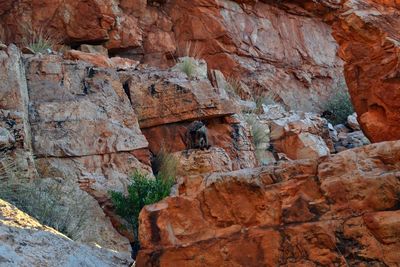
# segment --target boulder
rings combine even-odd
[[[98,45],[92,45],[84,44],[79,47],[80,52],[81,51],[87,53],[98,54],[103,55],[107,57],[108,57],[108,51],[104,46]]]
[[[146,69],[141,71],[127,72],[121,74],[124,85],[129,94],[136,113],[139,119],[139,124],[142,129],[181,121],[190,120],[208,119],[215,117],[222,117],[236,113],[236,109],[232,102],[223,90],[213,87],[208,79],[188,79],[186,75],[180,71],[162,71],[154,69]]]
[[[7,202],[0,200],[0,261],[2,266],[19,266],[23,267],[34,266],[113,266],[128,266],[132,261],[128,253],[121,253],[99,247],[86,245],[73,241],[67,237],[51,228],[42,225],[36,220]]]
[[[357,114],[355,113],[350,115],[347,118],[347,125],[354,131],[358,131],[360,130],[360,126],[357,120]]]
[[[400,118],[399,105],[400,93],[398,89],[400,85],[399,79],[400,63],[400,35],[398,29],[400,25],[400,6],[398,1],[384,1],[362,0],[360,1],[345,1],[345,5],[333,27],[333,33],[340,47],[339,52],[340,57],[345,61],[344,71],[352,100],[361,127],[368,138],[373,142],[378,142],[388,140],[400,140],[400,129],[399,122]]]
[[[327,121],[319,116],[315,114],[299,112],[293,112],[289,113],[285,112],[277,112],[264,116],[265,117],[271,119],[268,123],[271,129],[270,139],[275,151],[286,154],[290,159],[306,159],[308,158],[317,159],[321,157],[329,155],[331,150],[333,150],[333,144],[330,135]]]
[[[97,67],[104,67],[120,69],[124,69],[135,68],[138,66],[139,62],[129,59],[125,58],[115,57],[110,58],[106,55],[102,54],[89,52],[74,50],[69,50],[64,53],[64,58],[70,60],[79,60],[87,62]]]

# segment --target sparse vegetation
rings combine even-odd
[[[185,58],[181,58],[179,63],[178,64],[178,68],[190,78],[193,77],[196,72],[196,67],[197,69],[196,63],[194,58],[188,57],[183,57]]]
[[[64,188],[61,183],[53,179],[35,179],[31,181],[24,176],[24,172],[20,170],[11,159],[2,154],[0,157],[0,198],[14,205],[18,208],[36,219],[43,224],[51,227],[64,234],[74,240],[78,240],[85,222],[89,218],[88,209],[88,196],[82,194],[78,198],[74,198],[78,194],[73,194]],[[65,195],[68,196],[68,203],[61,198]]]
[[[156,175],[162,176],[162,178],[176,177],[177,165],[178,164],[177,160],[172,154],[168,152],[164,145],[162,146],[159,152],[154,158],[152,162],[153,173]]]
[[[49,31],[42,28],[41,28],[37,30],[31,29],[25,29],[25,35],[23,39],[23,46],[28,48],[34,52],[35,53],[46,53],[50,50],[53,50],[55,45],[59,43],[58,39],[55,34],[50,33]]]
[[[237,79],[233,77],[228,77],[226,80],[226,85],[224,89],[228,92],[234,94],[238,96],[240,95],[240,91],[242,87],[240,80]]]
[[[354,112],[349,93],[345,87],[346,86],[340,86],[335,94],[331,96],[324,108],[324,112],[325,116],[324,116],[328,121],[334,125],[335,125],[347,122],[347,117]]]
[[[139,228],[139,216],[140,212],[144,206],[155,203],[168,196],[175,181],[174,177],[168,177],[164,174],[160,173],[153,179],[139,172],[135,172],[132,177],[132,182],[127,189],[127,195],[120,192],[111,191],[110,194],[112,202],[115,208],[116,213],[123,218],[127,222],[127,226],[133,230],[135,240],[133,250],[133,257],[136,257],[137,252],[140,248],[138,232]]]
[[[251,133],[252,137],[252,141],[255,149],[255,154],[257,158],[260,162],[263,162],[263,155],[269,143],[269,129],[264,125],[260,123],[257,119],[257,115],[253,114],[248,114],[246,117],[246,121],[250,128]]]
[[[262,109],[262,105],[269,105],[278,104],[276,103],[282,104],[282,101],[280,97],[277,93],[270,91],[268,91],[268,92],[261,96],[254,97],[256,105],[256,110],[259,111]]]
[[[192,42],[186,42],[183,49],[178,49],[178,50],[180,57],[191,57],[195,59],[201,59],[202,57],[203,51],[198,47],[198,43],[196,42],[195,41],[194,46]]]

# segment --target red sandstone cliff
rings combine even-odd
[[[22,55],[15,46],[0,45],[0,142],[12,146],[7,150],[34,176],[58,178],[91,197],[91,220],[80,240],[85,243],[94,242],[105,248],[128,252],[132,234],[120,228],[121,219],[113,213],[108,194],[109,190],[124,191],[134,170],[151,173],[151,155],[156,155],[164,145],[179,159],[178,183],[172,196],[143,210],[140,217],[142,249],[138,258],[138,266],[395,266],[400,263],[399,217],[400,173],[399,141],[378,143],[368,146],[354,116],[350,119],[356,131],[349,134],[349,127],[328,128],[324,118],[303,111],[321,112],[327,98],[341,87],[346,80],[362,130],[374,142],[399,139],[400,59],[400,5],[398,1],[358,0],[339,1],[331,0],[312,1],[202,0],[185,1],[103,0],[72,1],[6,0],[0,2],[0,41],[7,44],[14,42],[21,46],[29,33],[41,31],[51,34],[68,50],[84,44],[101,45],[109,56],[71,50],[62,55]],[[250,125],[242,118],[241,110],[255,110],[256,103],[246,100],[272,94],[281,105],[263,107],[257,121],[270,136],[261,146],[272,164],[260,167]],[[202,120],[207,126],[212,149],[185,151],[184,134],[192,120]],[[199,73],[191,77],[171,68],[181,56],[187,55],[205,59],[198,62]],[[243,81],[243,99],[233,98],[225,89],[226,77]],[[332,145],[340,138],[351,147],[364,146],[334,154],[348,147]],[[274,157],[268,145],[273,143]]]

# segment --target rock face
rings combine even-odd
[[[257,169],[246,170],[187,177],[180,185],[176,195],[156,204],[145,207],[140,216],[141,224],[140,234],[143,250],[139,253],[138,266],[279,266],[347,265],[354,266],[370,263],[393,266],[400,261],[399,254],[395,252],[399,250],[398,228],[400,219],[398,195],[400,191],[399,171],[400,167],[400,142],[387,142],[346,151],[318,162],[314,160],[284,162]]]
[[[148,143],[142,134],[132,108],[115,71],[95,69],[92,65],[67,61],[58,56],[36,56],[25,58],[25,65],[22,64],[21,55],[15,46],[9,46],[7,51],[0,51],[1,56],[0,111],[0,126],[8,140],[1,148],[1,152],[7,151],[15,160],[19,170],[27,171],[27,176],[33,179],[47,177],[60,177],[74,184],[74,193],[84,189],[93,197],[91,201],[90,230],[79,239],[84,242],[95,243],[109,249],[128,252],[131,248],[128,239],[124,238],[114,228],[105,214],[109,211],[100,209],[99,204],[104,205],[108,198],[108,190],[124,190],[129,182],[129,175],[136,169],[141,169],[147,172],[151,171],[149,158],[140,157],[143,150],[147,150]]]
[[[207,127],[210,146],[223,148],[232,162],[234,169],[255,167],[257,164],[247,131],[235,115],[239,110],[223,88],[213,86],[207,78],[207,64],[198,62],[202,71],[195,77],[188,78],[183,72],[175,69],[164,71],[153,69],[144,69],[121,72],[120,75],[124,88],[127,93],[137,115],[140,127],[149,142],[149,149],[154,154],[158,154],[162,147],[172,153],[183,151],[187,148],[187,128],[192,121],[201,120]]]
[[[367,137],[373,142],[388,140],[400,140],[400,128],[399,124],[400,116],[399,108],[400,90],[399,74],[400,70],[400,35],[398,30],[400,26],[400,4],[396,1],[381,1],[363,0],[361,1],[347,1],[343,11],[338,20],[334,25],[334,35],[340,46],[339,54],[345,62],[345,73],[346,79],[355,109],[359,116],[358,120]]]
[[[28,95],[27,85],[25,77],[25,71],[22,65],[21,55],[17,47],[12,45],[7,49],[0,52],[0,129],[2,129],[2,141],[0,147],[0,152],[11,151],[14,155],[19,168],[25,171],[30,175],[34,175],[35,171],[33,159],[31,151],[32,151],[30,128],[29,124],[28,111],[29,100]]]
[[[148,142],[141,132],[134,112],[117,74],[115,70],[107,69],[97,69],[93,66],[84,63],[65,61],[57,56],[27,58],[26,69],[30,104],[29,121],[32,129],[33,151],[37,158],[37,168],[41,177],[61,177],[73,181],[95,198],[103,206],[109,199],[109,190],[124,191],[130,181],[129,176],[137,169],[147,172],[151,171],[148,158],[142,163],[135,155],[141,151],[147,149]],[[103,224],[96,224],[98,233],[93,235],[100,239],[96,241],[102,246],[126,252],[130,248],[129,241],[117,234],[110,223]],[[98,217],[101,222],[108,219],[103,215]]]
[[[130,255],[126,254],[81,244],[73,241],[51,228],[42,225],[37,221],[8,203],[0,199],[0,265],[5,267],[10,266],[19,266],[23,267],[32,266],[72,266],[127,266],[131,263]]]
[[[177,161],[177,175],[182,176],[194,175],[207,173],[220,172],[228,172],[232,170],[232,163],[229,157],[226,152],[222,149],[217,147],[212,148],[207,150],[191,150],[179,152],[173,154]]]
[[[243,79],[252,91],[259,95],[271,91],[279,95],[285,104],[295,109],[310,110],[321,108],[322,104],[343,80],[341,60],[336,56],[337,46],[331,34],[331,28],[319,16],[339,7],[338,1],[321,1],[316,4],[312,1],[281,1],[277,3],[269,1],[230,1],[204,0],[185,1],[181,0],[165,1],[123,0],[104,1],[91,0],[80,3],[72,0],[62,1],[17,1],[6,0],[1,3],[0,38],[7,43],[14,42],[20,43],[34,32],[42,32],[55,36],[55,41],[59,40],[75,48],[82,44],[101,44],[109,50],[110,54],[129,58],[160,67],[173,66],[175,58],[182,56],[196,56],[205,59],[211,69],[218,69],[228,76]]]

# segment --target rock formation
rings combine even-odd
[[[393,266],[399,265],[400,235],[400,141],[399,110],[400,6],[398,1],[368,0],[277,1],[239,0],[111,0],[62,1],[4,0],[0,2],[0,157],[9,156],[26,179],[22,182],[40,181],[61,186],[59,205],[74,208],[74,202],[84,196],[89,219],[82,224],[82,231],[73,241],[36,221],[0,199],[0,265],[80,266],[128,266],[131,246],[139,247],[110,200],[110,191],[126,192],[133,172],[140,171],[152,179],[157,175],[155,159],[165,151],[176,160],[176,182],[169,197],[156,204],[145,206],[140,215],[140,249],[136,266]],[[339,125],[331,125],[323,116],[327,100],[339,90],[346,90],[345,79],[356,111]],[[186,133],[193,121],[201,121],[206,127],[210,147],[187,147]],[[28,45],[38,37],[48,39],[51,47],[39,52]],[[0,182],[7,180],[11,174],[2,175],[3,167],[0,158]]]
[[[399,110],[400,88],[399,76],[400,70],[400,34],[398,30],[400,26],[400,4],[396,1],[386,1],[364,0],[362,1],[347,1],[342,12],[334,26],[334,35],[340,45],[339,54],[345,62],[344,72],[355,109],[359,116],[359,121],[366,135],[371,141],[376,142],[387,140],[396,140],[400,138],[400,128],[399,124],[400,114]]]
[[[338,1],[319,1],[323,4],[313,4],[313,0],[300,3],[289,1],[270,2],[253,0],[247,1],[231,1],[203,0],[185,1],[181,0],[165,1],[126,0],[114,1],[97,1],[91,0],[83,2],[69,1],[17,1],[5,0],[2,5],[3,14],[0,19],[0,38],[7,43],[14,42],[20,43],[33,32],[43,31],[51,35],[56,35],[57,39],[74,48],[82,44],[103,44],[111,54],[130,58],[156,66],[171,66],[179,56],[194,56],[204,58],[211,69],[219,69],[227,76],[241,78],[247,83],[254,93],[260,95],[270,91],[277,93],[290,108],[308,111],[322,108],[322,104],[343,80],[342,69],[342,61],[336,56],[337,46],[331,34],[331,27],[320,19],[320,14],[338,8]]]
[[[400,244],[398,228],[400,220],[398,211],[400,187],[399,173],[400,167],[400,141],[377,144],[346,151],[320,161],[313,160],[288,162],[262,168],[193,176],[188,176],[179,185],[176,196],[170,197],[159,203],[146,207],[141,214],[141,243],[143,247],[137,262],[138,266],[227,266],[311,266],[318,265],[329,266],[340,265],[357,266],[364,263],[371,263],[379,265],[394,266],[400,261],[399,254]]]
[[[128,266],[132,261],[129,254],[125,254],[86,245],[75,242],[51,228],[42,225],[37,221],[8,203],[0,199],[0,264],[3,266],[19,266],[23,267],[34,266],[41,266],[45,267],[58,266],[121,266]]]

